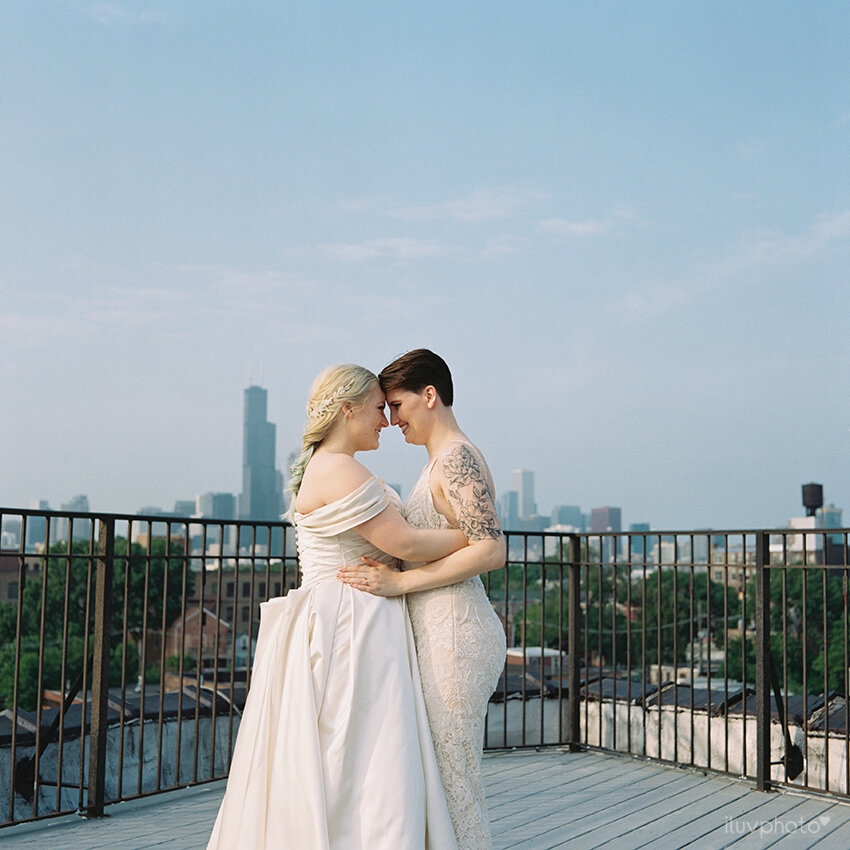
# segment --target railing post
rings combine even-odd
[[[570,560],[568,566],[569,575],[568,616],[568,707],[569,714],[568,725],[568,739],[570,752],[581,750],[580,709],[579,691],[580,687],[580,651],[579,647],[581,610],[580,601],[580,538],[575,535],[570,535]]]
[[[91,704],[90,744],[86,817],[103,817],[105,786],[109,671],[110,651],[110,637],[114,560],[115,521],[113,517],[99,517],[98,556],[96,571]]]
[[[767,532],[757,532],[756,543],[755,586],[756,652],[756,768],[757,790],[766,791],[771,790],[770,773],[770,743],[771,731],[770,686],[768,656],[770,649],[770,583],[768,566],[769,562],[769,538]]]

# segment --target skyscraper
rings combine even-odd
[[[521,518],[531,517],[537,514],[537,507],[534,498],[534,473],[530,470],[518,469],[511,472],[511,490],[518,494],[518,517]]]
[[[249,386],[244,394],[242,491],[239,498],[239,519],[276,520],[280,518],[281,505],[276,466],[276,425],[267,421],[267,390],[257,386]]]

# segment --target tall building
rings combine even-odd
[[[88,513],[90,508],[87,496],[82,494],[74,497],[67,502],[60,505],[61,511]],[[73,540],[89,540],[91,529],[91,520],[77,518],[73,522]],[[56,522],[53,536],[57,539],[67,540],[69,535],[69,519],[59,518]]]
[[[596,533],[609,531],[612,532],[621,532],[621,508],[609,506],[591,509],[591,532]]]
[[[534,473],[530,470],[518,469],[511,472],[511,485],[510,489],[518,494],[518,518],[530,517],[537,514],[537,507],[534,498]]]
[[[607,507],[595,508],[591,510],[591,533],[616,532],[621,532],[621,509],[617,507]],[[603,562],[611,562],[618,554],[620,549],[619,538],[606,537],[602,539],[602,550],[601,555]]]
[[[497,499],[498,503],[497,508],[501,525],[504,530],[517,530],[518,526],[518,493],[514,490],[507,490]]]
[[[256,386],[249,386],[244,394],[242,491],[239,498],[239,519],[279,520],[281,512],[281,503],[276,465],[276,426],[267,421],[267,390]]]
[[[195,512],[199,517],[223,520],[236,520],[236,497],[231,493],[216,493],[211,492],[196,495]]]
[[[585,518],[579,505],[558,505],[553,508],[552,515],[552,525],[559,526],[571,526],[577,531],[582,533],[585,529]]]

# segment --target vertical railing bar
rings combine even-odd
[[[626,586],[627,595],[625,624],[626,628],[626,661],[627,683],[627,751],[630,755],[632,751],[632,733],[631,728],[632,706],[632,655],[631,632],[632,602],[632,571],[633,567],[632,544],[632,538],[630,534],[626,539],[627,543],[626,562],[627,577]],[[646,683],[641,683],[642,690]]]
[[[600,533],[598,539],[599,546],[596,565],[597,569],[597,654],[598,688],[598,746],[604,746],[603,741],[603,654],[602,635],[603,627],[602,594],[604,550],[604,536]]]
[[[830,774],[829,763],[829,735],[830,729],[829,717],[830,713],[829,708],[828,670],[829,664],[829,638],[827,617],[828,613],[827,603],[828,565],[828,539],[826,533],[822,537],[823,564],[822,575],[822,618],[824,667],[823,672],[823,699],[825,727],[824,732],[824,750],[825,790],[829,791],[829,778]]]
[[[111,517],[99,517],[98,554],[95,605],[95,625],[92,670],[92,697],[88,787],[86,813],[88,817],[102,817],[105,802],[106,756],[108,721],[108,688],[111,634],[111,617],[114,559],[114,544],[115,518]]]
[[[841,575],[841,588],[844,599],[844,677],[844,736],[844,794],[850,794],[850,657],[848,657],[848,642],[850,642],[850,618],[847,607],[847,534],[841,534],[842,548],[842,559],[844,566]]]
[[[580,538],[576,535],[570,535],[570,547],[568,615],[568,667],[569,733],[570,751],[578,751],[582,745],[580,725],[580,684],[579,655],[581,606],[580,602],[581,566],[581,553]]]
[[[748,676],[747,671],[748,649],[747,631],[748,627],[747,604],[747,535],[742,533],[742,548],[743,568],[744,590],[742,602],[742,681],[743,703],[742,749],[743,755],[743,775],[748,777],[748,749],[747,745],[748,721],[748,711],[749,697],[747,691]]]
[[[141,660],[141,678],[138,759],[137,793],[141,794],[143,790],[144,736],[146,716],[147,657],[148,631],[148,625],[150,601],[150,589],[152,565],[152,521],[147,519],[147,537],[144,556],[144,601],[142,617]]]
[[[770,650],[770,611],[768,557],[768,538],[765,531],[756,534],[755,577],[756,661],[756,747],[757,751],[756,786],[759,791],[768,791],[771,787],[770,764],[770,737],[771,729],[770,686],[768,676],[768,654]]]
[[[724,709],[723,713],[724,721],[724,771],[729,773],[729,671],[728,667],[729,649],[729,580],[730,576],[729,557],[729,534],[723,533],[723,552],[722,561],[724,585],[723,590],[724,602],[723,638],[724,658]]]
[[[688,538],[690,546],[689,581],[689,616],[690,620],[689,627],[690,651],[690,692],[689,707],[690,729],[690,751],[689,764],[694,765],[694,734],[695,730],[694,715],[694,694],[696,677],[695,672],[695,642],[696,636],[694,626],[695,617],[694,612],[695,597],[694,553],[693,549],[694,539],[692,533]]]
[[[119,731],[118,773],[117,780],[117,799],[121,800],[123,796],[124,750],[124,741],[126,726],[126,715],[127,705],[126,701],[127,681],[127,656],[129,633],[129,599],[130,593],[131,547],[133,520],[128,520],[124,569],[124,577],[122,619],[121,693],[120,706]],[[140,711],[140,722],[142,722],[143,715]]]
[[[803,697],[803,718],[808,719],[808,595],[807,588],[809,575],[808,570],[808,539],[806,534],[802,532],[802,563],[801,570],[802,578],[801,587],[802,609],[802,675]],[[805,765],[803,786],[809,788],[809,745],[808,728],[804,722],[803,728],[804,750],[804,761]]]
[[[788,663],[787,640],[787,583],[788,565],[787,542],[787,534],[782,534],[782,570],[781,575],[782,583],[781,587],[782,593],[782,629],[783,639],[782,643],[783,663],[783,677],[782,681],[783,693],[784,714],[785,718],[789,718],[788,705]]]
[[[513,621],[510,615],[510,591],[509,586],[510,564],[510,556],[513,533],[506,533],[506,559],[504,567],[505,619],[506,628],[508,632],[508,637],[512,643],[515,639],[515,633]],[[503,687],[502,714],[503,746],[507,747],[507,661],[502,671]]]
[[[248,624],[248,657],[246,675],[246,696],[250,689],[252,666],[252,655],[254,612],[256,564],[257,529],[254,526],[251,544],[250,557],[249,611]],[[271,528],[270,526],[266,528],[268,535],[268,549],[270,552],[271,544]]]
[[[659,533],[657,537],[657,552],[656,587],[657,593],[656,604],[657,608],[656,627],[657,660],[659,684],[659,698],[657,703],[658,729],[657,743],[658,759],[662,760],[662,704],[660,692],[663,677],[662,654],[662,571],[663,566],[662,547],[662,537]],[[674,694],[676,686],[674,682]]]
[[[564,660],[563,641],[564,625],[564,535],[558,535],[558,567],[559,571],[558,578],[558,624],[557,637],[558,659],[558,743],[564,743],[563,722],[564,707],[563,702]]]
[[[88,688],[89,674],[89,666],[92,611],[92,580],[95,569],[95,522],[91,522],[90,527],[90,532],[87,562],[86,596],[84,626],[84,641],[82,681],[81,685],[82,701],[80,745],[78,808],[81,812],[84,808],[83,797],[86,792],[85,774],[86,760],[86,720],[90,715],[91,707]]]
[[[206,520],[202,523],[201,561],[199,601],[196,671],[195,684],[195,697],[192,783],[198,782],[199,741],[200,733],[201,677],[203,664],[204,648],[204,622],[206,615],[206,563],[208,524]],[[223,545],[223,534],[220,538],[220,549]],[[215,707],[213,698],[213,712]]]
[[[73,551],[73,517],[69,517],[69,523],[67,549],[67,557],[65,561],[65,583],[63,603],[62,638],[62,655],[60,673],[60,686],[59,691],[62,695],[59,705],[59,721],[57,743],[57,759],[56,800],[55,807],[57,811],[61,810],[62,770],[63,766],[65,713],[65,693],[67,674],[69,626],[70,592],[71,567]]]
[[[545,681],[546,620],[545,615],[546,589],[545,538],[541,535],[541,562],[540,566],[541,576],[541,599],[540,608],[541,612],[540,635],[541,644],[540,649],[540,709],[539,713],[540,731],[540,745],[544,743],[544,717],[545,695],[544,691]]]
[[[218,708],[219,666],[220,643],[222,623],[222,585],[225,579],[224,570],[224,523],[220,525],[221,535],[221,543],[219,547],[218,558],[216,598],[216,624],[214,640],[213,695],[211,713],[210,778],[214,778],[215,774],[216,738]],[[235,532],[238,536],[238,526]]]
[[[583,668],[585,672],[584,684],[585,688],[584,710],[585,730],[585,736],[589,738],[589,720],[590,684],[588,680],[590,671],[590,639],[589,635],[590,607],[590,535],[584,539],[584,555],[582,561],[585,577],[585,615],[582,619],[584,628],[583,643]]]
[[[645,695],[648,687],[647,650],[647,563],[648,535],[641,535],[642,544],[641,589],[641,648],[642,666],[641,670],[643,687]],[[647,715],[646,702],[644,698],[642,717],[642,726],[643,736],[642,755],[646,757],[648,752],[647,741]],[[661,687],[660,665],[659,664],[658,684],[657,693],[660,701]]]
[[[521,718],[521,746],[526,746],[526,729],[527,725],[526,714],[526,702],[527,698],[526,689],[527,657],[528,600],[528,532],[523,532],[523,617],[521,643]]]
[[[165,646],[167,623],[168,578],[171,556],[171,523],[169,520],[166,524],[165,554],[163,562],[162,589],[161,603],[162,609],[160,624],[160,651],[158,705],[157,739],[156,776],[156,790],[162,790],[162,752],[164,717],[164,701],[166,684],[165,677]]]
[[[678,603],[679,599],[678,582],[679,563],[678,552],[678,536],[674,534],[673,540],[673,648],[674,694],[673,733],[673,761],[678,763],[678,744],[679,734],[678,721],[679,707],[678,642]]]
[[[174,777],[174,785],[180,785],[181,752],[183,715],[184,677],[184,658],[185,654],[187,598],[188,570],[191,544],[189,523],[187,520],[184,525],[184,536],[181,579],[181,616],[178,670],[179,684],[177,702],[176,739],[176,755]],[[195,696],[196,704],[198,699],[197,692]]]
[[[39,628],[39,637],[37,687],[35,744],[33,776],[34,781],[33,790],[33,816],[38,816],[41,744],[41,726],[43,691],[44,659],[44,650],[47,610],[47,592],[50,556],[51,521],[48,516],[45,525],[45,533]]]
[[[228,711],[228,756],[227,763],[229,772],[233,754],[233,730],[235,687],[236,661],[236,632],[239,609],[239,578],[242,531],[246,527],[240,524],[237,529],[236,547],[234,569],[234,582],[233,615],[231,625],[229,667],[230,665],[230,681]],[[249,526],[253,537],[253,524]]]
[[[21,518],[20,549],[18,563],[18,602],[16,618],[15,655],[13,686],[12,722],[11,737],[10,760],[11,779],[9,789],[9,821],[14,820],[15,804],[15,777],[17,750],[19,689],[21,658],[22,623],[26,577],[26,544],[28,515],[23,513]]]
[[[613,533],[610,537],[611,556],[609,573],[611,586],[610,596],[611,602],[611,649],[612,713],[613,721],[611,725],[612,739],[611,749],[617,750],[617,736],[618,690],[617,618],[617,605],[618,599],[617,594],[619,574],[619,569],[617,547],[619,540]]]
[[[711,733],[713,710],[712,687],[712,664],[711,660],[712,650],[712,618],[711,595],[712,588],[711,569],[711,542],[710,535],[706,535],[706,632],[705,645],[706,649],[707,699],[706,745],[707,753],[707,767],[711,769],[712,758]]]

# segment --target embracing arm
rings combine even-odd
[[[416,529],[407,523],[396,508],[391,505],[375,517],[356,527],[357,532],[375,546],[388,554],[405,561],[431,561],[441,558],[466,546],[466,538],[460,529]]]
[[[467,547],[418,567],[400,572],[395,572],[371,560],[363,564],[346,566],[340,570],[340,578],[348,584],[378,595],[391,596],[453,584],[475,575],[504,566],[506,554],[504,538],[500,527],[486,473],[473,452],[465,443],[459,443],[446,454],[440,468],[442,489],[462,531],[470,543]]]
[[[486,472],[468,443],[454,444],[442,459],[440,467],[440,481],[442,489],[460,528],[469,542],[469,546],[445,557],[399,574],[401,591],[405,593],[453,584],[475,575],[502,567],[505,563],[506,549]]]

